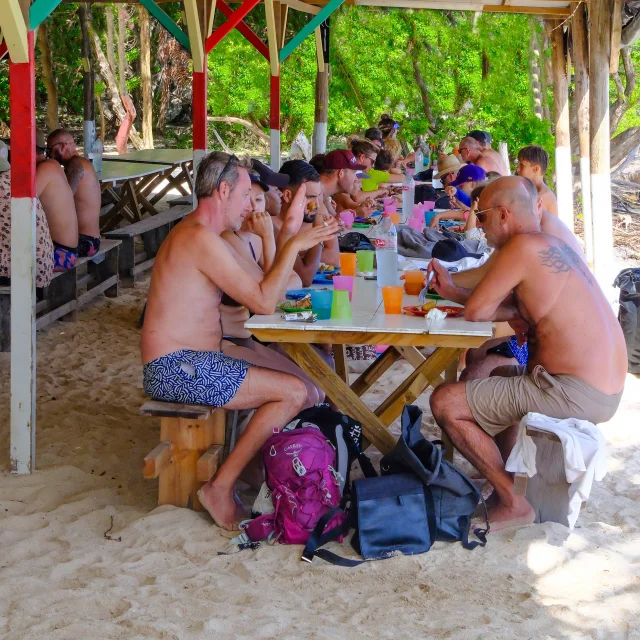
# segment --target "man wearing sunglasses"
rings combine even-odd
[[[224,355],[221,351],[222,331],[219,306],[223,293],[255,313],[264,314],[274,313],[277,302],[283,299],[288,280],[298,253],[332,238],[338,231],[337,223],[329,221],[326,226],[311,227],[291,237],[282,248],[269,272],[259,282],[243,268],[221,236],[225,229],[239,229],[245,216],[251,211],[251,183],[245,163],[226,153],[212,152],[199,165],[195,186],[198,207],[173,228],[163,243],[154,263],[141,342],[145,392],[153,399],[190,404],[201,404],[237,410],[256,409],[234,448],[216,474],[199,492],[199,498],[218,526],[235,530],[246,513],[234,500],[234,487],[239,476],[274,430],[287,424],[305,404],[308,394],[301,379],[291,374],[250,365],[245,361]],[[302,219],[305,188],[302,184],[295,204]]]
[[[531,411],[557,419],[576,418],[597,424],[611,420],[619,404],[626,374],[627,360],[624,338],[619,324],[605,296],[582,258],[563,240],[541,231],[535,204],[524,179],[517,177],[502,177],[487,185],[480,197],[480,210],[476,215],[489,243],[499,249],[485,276],[473,290],[456,286],[447,271],[435,261],[430,264],[429,272],[434,274],[433,287],[443,297],[465,305],[465,319],[471,321],[508,321],[519,335],[526,335],[530,347],[527,367],[501,367],[489,378],[470,380],[439,386],[431,396],[431,407],[436,421],[450,437],[455,447],[484,475],[494,488],[489,515],[493,530],[533,522],[535,513],[524,497],[515,494],[513,479],[505,470],[504,456],[508,451],[498,449],[497,440]]]
[[[47,144],[48,156],[59,162],[64,168],[66,176],[74,198],[79,238],[78,245],[78,253],[79,257],[95,255],[100,248],[100,235],[99,220],[101,204],[101,190],[99,180],[91,162],[79,154],[73,137],[67,130],[58,129],[49,134]]]
[[[477,140],[469,136],[462,139],[459,145],[458,153],[463,162],[474,164],[482,168],[487,173],[494,171],[498,173],[502,176],[508,176],[509,172],[500,155],[496,152],[492,150],[496,157],[490,154],[486,151],[482,151]]]

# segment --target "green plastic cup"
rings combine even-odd
[[[374,258],[375,252],[372,250],[361,250],[356,252],[358,268],[358,272],[369,272],[373,271],[374,266]]]
[[[352,313],[351,304],[349,300],[349,292],[346,290],[334,290],[331,311],[331,319],[352,319]]]

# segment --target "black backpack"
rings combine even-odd
[[[613,286],[620,288],[618,320],[622,328],[626,344],[628,360],[628,372],[635,374],[640,374],[640,268],[630,268],[619,272]]]

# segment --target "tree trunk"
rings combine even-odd
[[[240,118],[229,116],[208,116],[206,121],[213,122],[223,122],[227,124],[237,124],[245,127],[248,129],[264,142],[269,143],[270,137],[257,127],[255,124]]]
[[[316,74],[315,93],[315,105],[314,128],[312,140],[312,154],[325,153],[326,149],[327,134],[328,112],[329,86],[329,65],[325,63],[323,72],[317,70]]]
[[[153,148],[152,109],[151,66],[151,40],[149,14],[143,6],[139,6],[139,13],[140,39],[140,54],[142,97],[142,135],[144,144],[146,148]]]
[[[119,125],[131,117],[125,111],[122,98],[118,88],[115,76],[111,71],[107,60],[102,50],[99,38],[91,28],[90,33],[100,73],[108,88],[112,108]],[[143,149],[144,145],[134,126],[130,127],[129,138],[136,149]]]
[[[58,107],[58,97],[57,86],[54,78],[51,51],[48,39],[47,24],[45,20],[38,28],[37,33],[37,40],[41,53],[41,58],[43,78],[47,94],[47,111],[45,119],[45,123],[48,130],[52,131],[59,128]]]
[[[610,146],[610,166],[614,167],[622,162],[636,146],[640,145],[640,127],[633,127],[612,138]]]
[[[85,157],[90,157],[95,139],[95,116],[94,93],[94,75],[93,58],[90,40],[91,18],[91,6],[87,3],[81,3],[79,7],[80,22],[82,37],[83,84],[83,133],[84,153]]]
[[[120,94],[126,93],[126,57],[125,52],[126,30],[126,23],[129,16],[125,7],[119,4],[118,9],[118,77],[119,85],[118,85]]]
[[[545,54],[544,59],[544,64],[542,76],[542,106],[544,118],[548,121],[552,122],[548,98],[548,90],[552,83],[553,73],[552,71],[551,56]],[[548,30],[545,23],[545,28],[543,38],[543,51],[550,51],[551,47],[551,44]]]
[[[530,81],[533,98],[534,112],[537,118],[543,120],[542,95],[540,61],[540,54],[539,35],[533,24],[530,43]]]
[[[636,79],[634,66],[631,57],[631,49],[627,48],[621,48],[620,52],[622,59],[626,80],[624,86],[617,72],[612,75],[618,93],[616,101],[611,105],[610,112],[610,128],[611,132],[615,132],[625,114],[629,109],[637,104],[638,98],[634,96],[636,85]]]
[[[429,96],[427,87],[422,75],[418,60],[416,48],[417,42],[413,37],[409,42],[409,52],[413,68],[415,80],[420,92],[424,113],[430,126],[427,130],[428,136],[434,136],[437,129],[437,123],[431,109]]]
[[[117,68],[115,60],[114,19],[113,8],[109,5],[105,5],[105,12],[107,31],[107,58],[112,72],[115,76]]]

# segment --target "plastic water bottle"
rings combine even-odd
[[[101,176],[102,169],[103,155],[103,145],[102,141],[98,138],[96,138],[93,147],[91,160],[93,164],[95,170],[98,176]]]
[[[397,232],[389,214],[383,214],[381,221],[377,226],[375,239],[377,270],[377,282],[379,287],[394,285],[398,284],[398,264],[397,241]]]
[[[414,158],[415,176],[424,170],[424,155],[420,147],[415,153]]]
[[[415,196],[415,183],[413,177],[407,173],[404,177],[402,185],[402,219],[405,223],[412,215]]]

